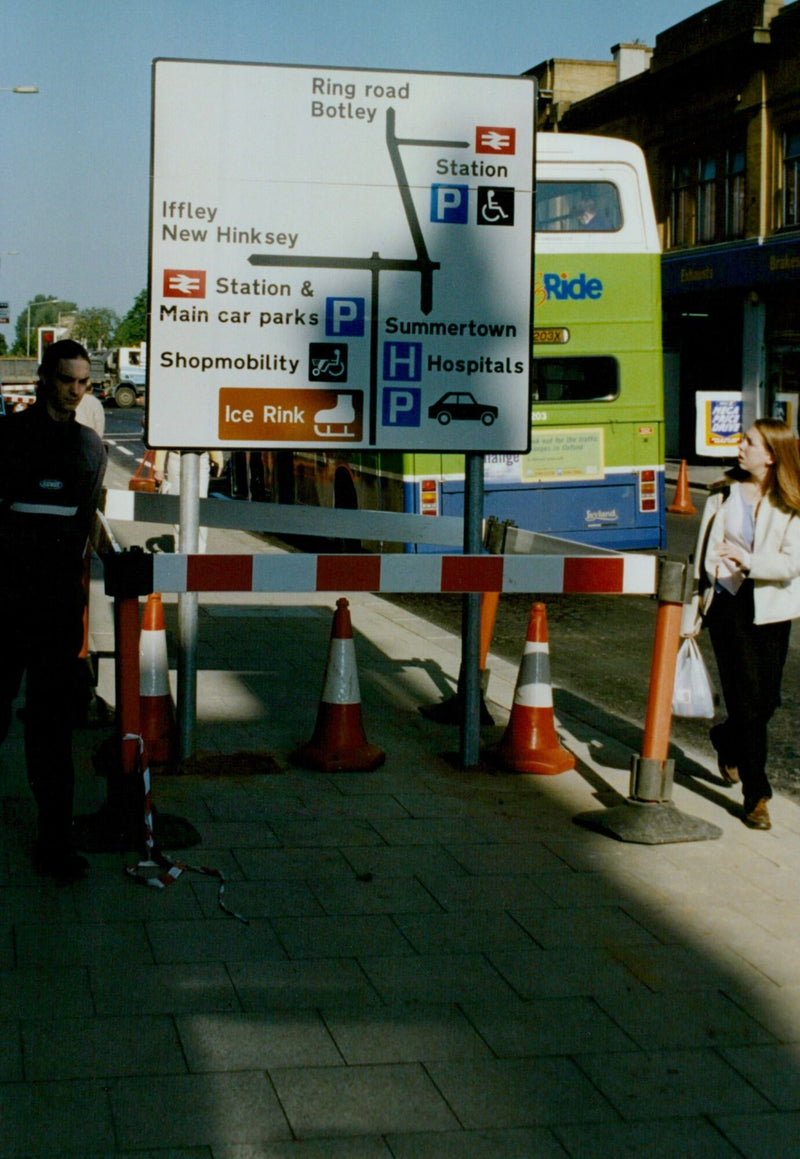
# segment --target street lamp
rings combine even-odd
[[[0,88],[0,91],[10,92],[20,94],[35,94],[39,93],[38,87],[33,85],[19,85],[21,86],[5,87]]]
[[[67,300],[54,298],[37,301],[39,302],[29,302],[27,308],[27,324],[26,347],[26,356],[30,357],[30,343],[31,321],[31,306],[35,307],[62,302]]]

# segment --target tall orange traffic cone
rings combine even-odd
[[[359,686],[348,601],[341,597],[337,602],[333,621],[330,646],[323,687],[315,728],[311,739],[292,754],[293,763],[327,772],[344,771],[372,771],[385,761],[385,752],[368,743],[362,724]]]
[[[160,593],[152,593],[148,597],[144,613],[140,638],[139,656],[140,674],[140,730],[152,764],[172,764],[176,750],[175,712],[170,689],[167,656],[167,646],[163,607]]]
[[[668,506],[667,510],[672,513],[687,514],[696,514],[696,509],[691,502],[689,490],[687,462],[681,459],[675,495],[672,505]]]
[[[548,638],[545,604],[535,601],[530,614],[525,649],[520,666],[509,723],[498,750],[500,761],[511,771],[549,775],[563,772],[575,766],[575,757],[561,746],[555,729],[550,675]]]

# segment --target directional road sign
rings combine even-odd
[[[147,425],[150,445],[175,447],[396,449],[525,452],[529,442],[534,98],[531,78],[480,76],[160,60],[154,63],[149,362]]]

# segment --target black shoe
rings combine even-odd
[[[39,873],[54,877],[58,880],[66,882],[79,880],[85,877],[89,867],[89,862],[82,856],[71,849],[48,848],[48,849],[37,848],[34,857],[34,866]]]
[[[767,804],[768,798],[761,798],[751,806],[745,803],[744,810],[744,822],[749,828],[761,830],[767,830],[771,829],[771,821],[768,810]]]

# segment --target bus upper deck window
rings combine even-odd
[[[533,361],[533,377],[534,399],[539,402],[587,402],[610,401],[619,395],[619,368],[615,358],[606,356],[543,358],[536,356]]]
[[[621,228],[622,218],[618,188],[610,182],[552,182],[544,181],[536,184],[536,231],[541,232],[615,232]]]

